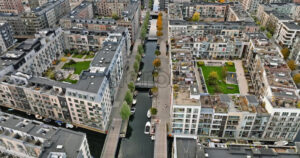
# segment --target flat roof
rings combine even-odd
[[[180,158],[196,158],[197,146],[196,140],[195,139],[181,138],[176,138],[177,153],[177,157]]]

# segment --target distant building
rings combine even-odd
[[[49,1],[47,0],[28,0],[29,5],[31,9],[36,9],[34,8],[40,7],[47,3]]]
[[[263,0],[242,0],[242,4],[244,8],[244,10],[245,10],[251,13],[255,13],[257,9],[259,4],[262,3]]]
[[[294,43],[295,43],[296,37],[300,32],[300,26],[297,24],[293,22],[280,22],[278,27],[277,28],[275,32],[274,37],[277,43],[278,43],[286,47],[287,47],[291,48]]]
[[[229,21],[248,21],[253,22],[252,16],[251,18],[249,14],[249,13],[245,11],[242,5],[240,4],[237,4],[229,6],[228,12],[226,20]]]
[[[9,48],[14,45],[15,41],[15,39],[13,37],[13,32],[11,26],[7,23],[0,23],[0,53],[3,52],[4,52]]]
[[[91,156],[88,143],[87,141],[86,134],[62,128],[58,128],[53,126],[47,125],[35,120],[30,120],[19,117],[5,113],[0,112],[0,151],[5,154],[18,157],[28,158],[41,157],[39,158],[60,157],[74,157],[90,158]]]
[[[100,16],[107,16],[112,17],[110,16],[114,15],[121,17],[122,16],[122,12],[126,9],[128,4],[129,4],[131,0],[96,0],[92,3],[94,3],[95,9],[96,14]]]
[[[20,14],[24,12],[25,11],[23,6],[22,4],[22,0],[0,0],[0,12],[5,13],[9,13]]]
[[[282,145],[273,145],[275,144],[265,145],[257,142],[251,143],[241,140],[235,140],[232,142],[225,143],[221,143],[219,139],[211,139],[210,142],[204,143],[200,142],[194,138],[186,138],[174,137],[172,152],[172,158],[206,158],[204,157],[211,158],[218,158],[222,157],[231,158],[239,158],[244,157],[248,158],[257,157],[265,158],[269,157],[278,158],[284,157],[285,158],[294,158],[299,156],[299,142],[296,142],[294,146],[286,145],[288,146]]]

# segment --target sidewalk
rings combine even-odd
[[[159,57],[161,61],[161,65],[158,80],[158,88],[157,105],[156,107],[158,112],[156,118],[160,120],[160,122],[156,127],[155,140],[154,153],[154,158],[167,158],[167,128],[169,124],[170,120],[170,106],[171,108],[170,101],[170,74],[169,57],[165,54],[167,54],[166,46],[166,42],[168,38],[168,21],[167,17],[165,13],[163,13],[163,36],[158,39],[158,41],[160,44],[160,48],[161,54]]]

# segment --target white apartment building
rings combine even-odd
[[[299,34],[300,32],[300,26],[298,24],[291,22],[281,22],[279,27],[277,28],[275,32],[274,37],[277,43],[282,44],[283,46],[291,48],[294,43],[295,43],[297,34]]]

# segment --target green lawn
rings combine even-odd
[[[77,80],[74,80],[67,78],[61,81],[63,81],[68,82],[73,84],[77,83]]]
[[[76,62],[76,64],[73,64],[67,63],[61,68],[65,69],[70,68],[74,68],[75,70],[74,69],[74,74],[80,74],[83,70],[87,70],[89,68],[90,64],[91,61],[85,61],[81,62]]]
[[[86,54],[85,59],[89,59],[94,58],[95,55],[87,55]]]
[[[71,57],[76,58],[81,58],[85,55],[81,54],[75,54]]]
[[[212,66],[201,66],[202,70],[205,80],[207,88],[209,93],[212,94],[216,93],[215,90],[214,86],[208,85],[208,77],[210,73],[210,72],[214,71],[217,72],[218,76],[218,83],[217,83],[219,87],[220,91],[220,93],[226,94],[230,94],[239,93],[239,89],[238,85],[230,84],[226,84],[226,83],[225,79],[222,79],[222,67]],[[231,72],[235,72],[235,67],[233,66],[227,66],[227,70]],[[232,89],[228,89],[227,87],[232,87]]]

